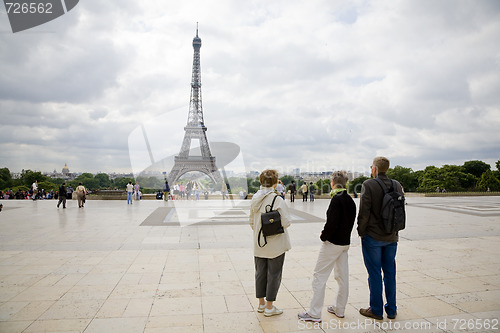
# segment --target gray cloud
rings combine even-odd
[[[381,2],[314,1],[238,2],[216,6],[212,1],[166,2],[159,8],[131,1],[121,1],[119,5],[89,0],[79,4],[74,10],[49,24],[18,34],[0,33],[2,70],[0,74],[0,158],[5,165],[15,170],[28,167],[49,170],[68,162],[70,168],[85,171],[131,171],[127,140],[131,132],[141,124],[161,119],[166,138],[164,150],[175,154],[180,148],[188,110],[193,49],[191,45],[196,21],[200,22],[203,103],[209,141],[230,141],[239,145],[249,166],[257,168],[274,164],[288,168],[310,168],[342,166],[365,169],[375,155],[385,154],[396,163],[415,168],[480,159],[491,163],[500,158],[499,109],[500,71],[498,37],[500,33],[500,7],[497,1],[468,2],[462,1],[385,3]],[[0,28],[5,30],[6,22],[0,22]]]

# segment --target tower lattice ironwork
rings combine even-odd
[[[169,183],[173,183],[186,173],[193,171],[198,171],[208,175],[216,184],[223,181],[216,165],[216,158],[212,156],[206,134],[207,128],[204,123],[202,103],[201,84],[200,50],[201,46],[201,39],[198,35],[198,26],[196,30],[196,35],[193,40],[194,55],[193,60],[191,88],[190,105],[187,124],[185,128],[185,134],[179,155],[175,156],[175,162],[173,167],[168,176]],[[199,140],[199,147],[201,152],[201,156],[191,155],[191,145],[193,140]]]

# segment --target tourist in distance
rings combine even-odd
[[[309,189],[310,201],[313,202],[314,200],[315,187],[314,186],[312,182],[310,182]]]
[[[255,282],[256,296],[259,300],[257,311],[268,317],[283,314],[282,310],[273,305],[281,283],[282,272],[285,256],[285,252],[291,249],[291,245],[289,235],[287,229],[290,225],[290,215],[285,202],[275,191],[278,181],[278,172],[275,170],[264,170],[259,177],[261,185],[261,189],[252,197],[250,211],[250,225],[253,230],[254,256],[255,266]],[[266,212],[266,206],[271,205],[274,199],[276,199],[273,206],[273,210],[278,210],[281,216],[281,222],[285,232],[267,237],[267,243],[264,247],[259,246],[259,235],[261,228],[261,217],[262,213]]]
[[[288,190],[290,194],[290,201],[293,202],[294,202],[295,198],[296,188],[295,183],[292,179],[290,186],[289,184]]]
[[[136,182],[134,186],[134,200],[139,200],[141,199],[140,194],[140,186],[138,182]]]
[[[75,190],[75,191],[77,198],[79,208],[83,208],[86,198],[86,188],[82,185],[81,181]]]
[[[170,187],[167,180],[165,180],[165,182],[163,190],[163,195],[164,201],[168,201],[168,200],[170,193]]]
[[[358,218],[357,221],[357,229],[358,233],[361,238],[363,258],[368,274],[368,281],[370,293],[370,307],[358,311],[364,316],[379,320],[383,319],[384,308],[389,319],[395,319],[397,314],[396,297],[396,264],[395,260],[397,248],[398,236],[398,232],[396,231],[390,234],[385,233],[382,227],[382,218],[380,214],[383,199],[385,192],[375,179],[367,179],[362,185]],[[384,157],[376,157],[373,161],[371,168],[372,176],[383,181],[387,187],[391,187],[391,181],[386,174],[389,168],[390,163],[388,159]],[[384,307],[382,294],[382,280],[384,285],[386,298],[387,302]],[[400,183],[396,181],[396,189],[399,193],[403,193],[403,189]],[[381,272],[383,270],[383,280]]]
[[[72,185],[68,185],[67,190],[67,195],[66,193],[67,199],[70,199],[71,201],[73,192],[74,191],[72,187],[70,186]]]
[[[227,185],[223,179],[221,187],[222,198],[224,201],[227,195],[228,190]]]
[[[278,192],[280,196],[284,199],[285,199],[285,190],[286,190],[282,182],[280,181],[282,180],[278,180],[278,183],[276,187],[276,192]]]
[[[57,208],[59,208],[59,207],[61,203],[63,204],[63,208],[66,208],[66,204],[67,196],[66,198],[67,193],[66,184],[64,181],[61,186],[59,188],[59,192]]]
[[[134,187],[131,180],[130,180],[128,184],[126,185],[127,197],[127,204],[132,204],[132,199]]]
[[[307,202],[308,188],[307,184],[308,183],[304,182],[301,187],[301,189],[303,196],[303,201]]]
[[[38,194],[38,183],[36,179],[35,181],[32,185],[31,187],[32,191],[32,198],[33,200],[37,200]]]
[[[356,215],[356,206],[353,200],[347,192],[346,186],[348,179],[348,175],[345,170],[333,172],[331,178],[332,194],[332,198],[326,214],[326,222],[320,236],[322,243],[315,268],[312,285],[313,291],[313,297],[310,304],[309,310],[298,314],[298,318],[304,321],[321,322],[321,314],[324,303],[326,284],[331,273],[334,269],[334,275],[339,287],[338,290],[335,304],[327,307],[327,311],[335,315],[340,318],[344,317],[349,291],[348,251],[350,246],[350,239]]]

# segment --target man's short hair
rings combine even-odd
[[[278,173],[276,170],[268,169],[266,170],[265,170],[260,174],[259,179],[260,182],[263,187],[271,187],[276,184],[277,184],[278,180]]]
[[[377,169],[377,172],[380,173],[385,173],[388,171],[390,163],[388,159],[385,157],[375,157],[373,161],[373,167],[374,165]]]
[[[334,171],[331,176],[331,181],[332,179],[336,186],[337,185],[338,185],[344,188],[345,188],[348,180],[348,175],[347,171],[343,170],[337,170],[339,171]]]

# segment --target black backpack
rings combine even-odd
[[[382,219],[382,227],[383,231],[389,234],[405,229],[405,222],[406,218],[405,209],[405,198],[403,193],[399,193],[396,189],[396,182],[391,179],[391,186],[388,190],[387,187],[382,180],[377,177],[373,179],[375,179],[382,188],[384,192],[384,196],[382,200],[382,205],[380,214]]]
[[[258,243],[259,247],[264,247],[267,243],[267,237],[279,234],[284,233],[284,229],[281,222],[281,216],[278,210],[273,210],[274,204],[278,195],[275,195],[271,205],[267,205],[265,208],[265,213],[261,213],[261,227],[259,231],[258,238]],[[261,245],[261,233],[263,236],[265,244]]]

